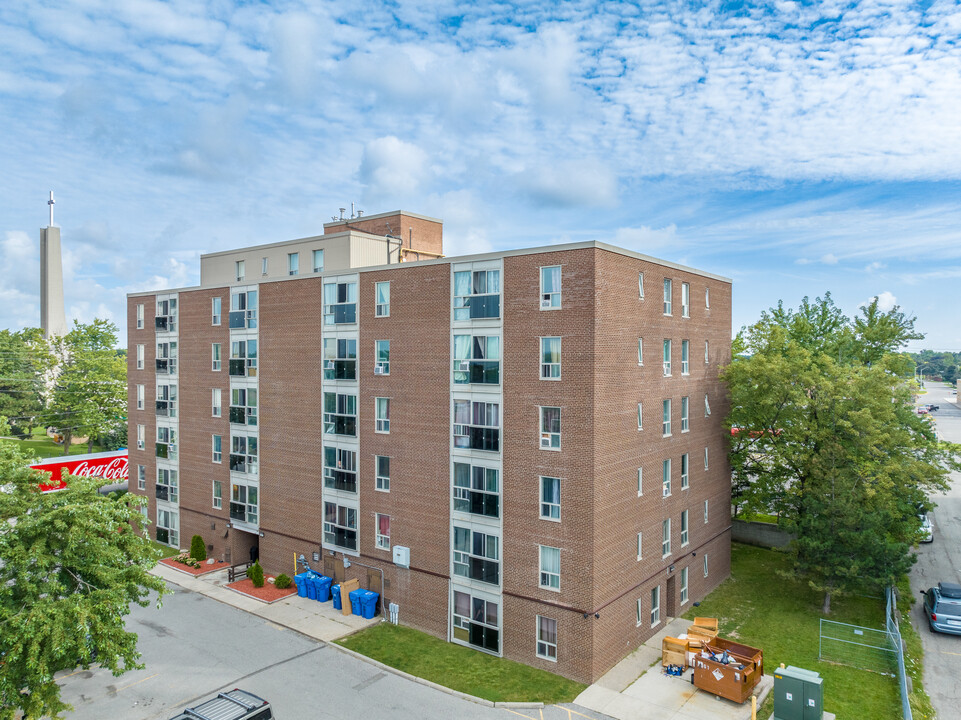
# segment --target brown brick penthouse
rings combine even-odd
[[[182,548],[198,533],[215,556],[239,563],[257,552],[267,571],[293,573],[299,554],[336,579],[355,576],[399,608],[399,621],[442,638],[590,682],[727,577],[730,565],[729,470],[721,421],[728,408],[717,370],[730,358],[731,284],[727,279],[593,241],[456,257],[442,257],[442,222],[409,213],[397,212],[327,223],[321,236],[201,256],[201,286],[129,295],[130,487],[148,498],[152,531],[160,542]]]

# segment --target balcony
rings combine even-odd
[[[325,468],[324,473],[324,484],[326,488],[355,493],[357,492],[357,484],[356,473],[329,468]]]
[[[257,424],[256,408],[251,408],[243,406],[231,406],[229,409],[229,422],[233,424],[256,426]]]
[[[156,484],[155,495],[156,499],[166,501],[170,500],[170,489],[168,486]]]
[[[161,417],[166,417],[170,416],[170,407],[171,403],[168,401],[157,400],[156,403],[156,416]]]
[[[257,506],[244,503],[239,503],[231,501],[229,505],[229,515],[231,519],[241,522],[253,524],[257,524]]]
[[[472,296],[467,299],[471,319],[500,318],[500,295],[483,295],[481,296]]]
[[[495,494],[465,490],[461,488],[455,488],[454,510],[479,515],[495,518],[499,517],[499,496]]]
[[[499,563],[495,561],[485,559],[471,556],[468,565],[469,569],[468,576],[470,579],[495,585],[499,584]]]
[[[257,327],[256,310],[239,310],[237,311],[230,311],[228,315],[228,323],[230,329],[254,329]]]
[[[324,433],[356,437],[356,416],[343,416],[339,415],[325,414],[324,421]]]
[[[454,384],[499,384],[499,361],[493,360],[489,361],[479,360],[463,360],[454,362]]]
[[[324,365],[324,380],[356,380],[356,360],[327,360]]]
[[[357,549],[357,531],[338,527],[334,527],[324,531],[324,542],[329,545],[355,550]]]
[[[170,372],[170,363],[168,359],[163,359],[159,358],[155,360],[156,366],[156,373],[167,374]]]
[[[230,377],[256,377],[257,373],[256,360],[251,358],[233,358],[229,360],[228,369]]]
[[[169,321],[168,316],[157,316],[155,319],[155,328],[157,331],[161,331],[165,332],[168,331]]]
[[[356,303],[347,303],[328,306],[326,310],[325,324],[347,324],[356,322]]]
[[[491,428],[462,425],[454,425],[454,447],[497,452],[499,448],[499,428]]]

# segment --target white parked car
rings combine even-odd
[[[920,532],[921,536],[920,541],[926,543],[933,542],[933,526],[927,514],[920,515],[922,523]]]

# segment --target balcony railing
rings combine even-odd
[[[339,415],[325,414],[324,431],[327,434],[332,434],[350,436],[356,437],[356,416],[343,416]]]
[[[325,530],[324,535],[324,542],[330,545],[355,550],[357,549],[357,532],[354,530],[336,527],[330,530]]]
[[[468,561],[468,577],[471,579],[495,585],[499,584],[499,562],[471,556]]]
[[[455,488],[454,510],[496,518],[499,517],[499,496],[491,493],[477,492],[459,488]],[[462,494],[466,496],[458,497],[458,494]]]
[[[347,303],[327,306],[325,314],[327,318],[326,324],[344,324],[356,322],[356,303]]]
[[[324,380],[356,380],[356,360],[329,360],[324,363]]]
[[[332,489],[355,493],[357,492],[357,478],[356,473],[329,468],[325,468],[324,473],[324,481],[325,487]]]
[[[476,384],[499,384],[499,370],[500,362],[495,360],[488,361],[468,360],[454,362],[454,383],[459,384],[471,383]]]
[[[499,428],[489,428],[464,425],[454,425],[454,441],[455,447],[491,451],[495,452],[499,450]]]
[[[156,415],[159,416],[166,417],[170,415],[170,402],[166,401],[158,400],[156,403]]]

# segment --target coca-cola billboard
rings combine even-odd
[[[40,487],[43,492],[63,489],[65,485],[62,479],[62,471],[66,470],[70,475],[98,477],[117,483],[128,479],[128,454],[126,448],[118,451],[71,456],[67,459],[61,458],[52,458],[36,463],[30,467],[50,474],[49,482],[41,483]]]

